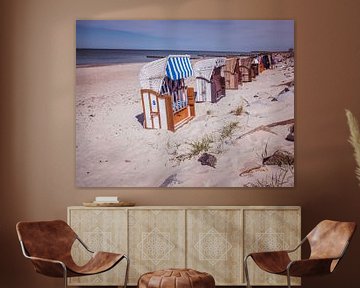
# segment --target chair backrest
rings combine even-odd
[[[345,251],[352,236],[355,231],[356,227],[356,223],[352,222],[341,222],[328,220],[324,220],[317,225],[307,236],[310,245],[311,251],[310,258],[336,258],[342,256]],[[332,268],[332,270],[336,267],[337,262]]]
[[[67,223],[61,220],[55,220],[53,221],[27,222],[21,222],[17,223],[16,228],[19,240],[22,241],[27,252],[30,256],[43,258],[60,260],[69,257],[71,250],[71,248],[77,236]]]

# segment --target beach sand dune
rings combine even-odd
[[[294,156],[294,142],[285,140],[293,123],[294,115],[294,70],[292,66],[281,63],[274,69],[264,71],[253,82],[245,83],[236,90],[226,90],[226,96],[217,103],[196,103],[196,117],[176,131],[144,129],[142,125],[142,109],[138,76],[142,63],[94,67],[76,68],[76,182],[78,186],[85,187],[222,187],[294,186],[293,165],[263,165],[263,159],[281,150]],[[205,153],[210,154],[210,166],[201,164],[197,159]],[[280,123],[289,120],[288,122],[268,127],[271,123]],[[190,80],[187,84],[193,86],[195,80]]]

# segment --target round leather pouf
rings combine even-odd
[[[138,281],[138,288],[215,288],[215,281],[212,275],[204,272],[200,272],[195,270],[189,269],[165,269],[167,270],[162,270],[151,272],[146,273],[141,276]]]

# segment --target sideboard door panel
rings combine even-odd
[[[211,210],[208,209],[204,210],[187,210],[187,266],[199,271],[204,271],[213,275],[215,279],[216,285],[238,285],[243,282],[242,277],[242,262],[243,257],[242,248],[242,210],[219,210],[221,209]]]
[[[131,267],[129,280],[131,284],[136,284],[138,279],[141,274],[151,271],[168,268],[185,268],[185,210],[174,209],[172,210],[161,209],[157,210],[148,209],[140,210],[129,210],[129,256],[131,260]]]
[[[68,219],[69,224],[89,248],[94,251],[102,251],[120,253],[127,253],[127,214],[125,209],[103,209],[89,209],[69,210]],[[79,277],[73,277],[68,280],[70,285],[122,285],[124,280],[125,266],[125,261],[121,261],[118,265],[111,270],[107,272],[91,276]],[[87,262],[89,258],[89,254],[77,240],[72,249],[72,254],[76,263],[83,264]]]
[[[296,247],[300,242],[301,233],[300,228],[300,209],[260,209],[254,210],[250,209],[244,211],[244,252],[245,256],[252,252],[271,251],[292,249]],[[267,273],[258,268],[255,264],[252,259],[248,259],[249,269],[249,274],[251,285],[286,285],[286,277]],[[291,255],[293,259],[300,259],[300,250],[299,250]],[[292,284],[297,285],[301,284],[299,278],[291,278]]]

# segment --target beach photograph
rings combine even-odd
[[[76,80],[75,97],[76,129],[76,186],[81,187],[294,187],[295,179],[295,95],[294,20],[76,20]]]

